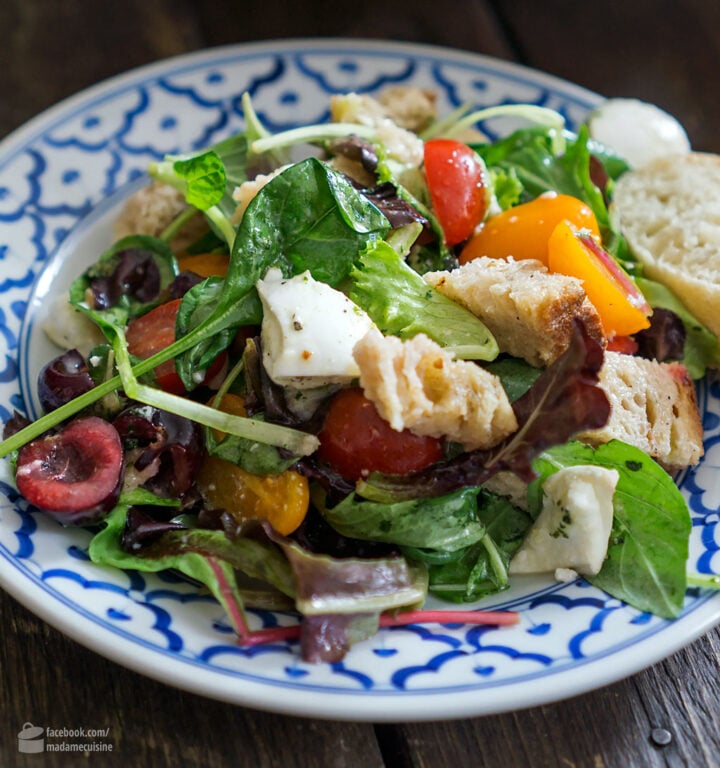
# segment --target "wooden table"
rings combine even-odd
[[[720,634],[716,629],[663,662],[624,681],[564,702],[503,715],[445,722],[372,725],[318,721],[268,714],[212,701],[167,687],[128,671],[87,650],[41,622],[7,595],[0,594],[0,714],[0,765],[5,766],[247,766],[519,766],[706,766],[720,764],[720,697],[717,690]],[[219,44],[297,36],[340,36],[389,38],[451,46],[517,61],[563,77],[608,96],[633,96],[654,102],[676,115],[685,124],[695,149],[720,152],[720,5],[714,0],[636,0],[619,4],[523,0],[456,0],[404,3],[326,1],[241,3],[236,0],[105,0],[4,0],[0,5],[0,137],[58,100],[111,75],[160,58]],[[25,721],[109,727],[113,753],[82,755],[20,755],[16,736]]]

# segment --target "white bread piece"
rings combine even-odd
[[[518,428],[517,420],[499,378],[474,363],[455,359],[435,342],[422,333],[404,342],[396,337],[385,336],[374,328],[355,344],[353,354],[360,371],[360,383],[366,397],[374,403],[381,416],[396,430],[408,429],[416,434],[449,439],[462,444],[465,450],[492,447]]]
[[[616,181],[611,209],[633,253],[644,266],[647,276],[669,286],[702,323],[720,337],[720,155],[693,152],[682,156],[670,156],[659,158],[636,170],[625,173]]]
[[[549,272],[541,262],[534,260],[495,259],[488,257],[479,257],[454,270],[427,273],[424,277],[429,284],[451,299],[464,306],[483,321],[494,336],[501,351],[522,358],[535,367],[547,367],[566,350],[572,336],[574,318],[582,319],[591,336],[605,346],[605,339],[598,313],[587,298],[580,279]]]
[[[116,240],[129,235],[138,234],[159,236],[187,206],[183,194],[170,185],[156,181],[132,194],[127,200],[120,214],[113,224],[113,235]],[[171,246],[176,253],[183,251],[207,231],[207,225],[202,214],[198,212],[182,229],[172,241]]]
[[[678,363],[662,363],[606,350],[599,376],[599,386],[606,392],[611,404],[610,418],[604,427],[577,435],[579,439],[594,446],[617,439],[641,449],[670,471],[697,464],[704,453],[702,424],[693,383],[684,366]]]

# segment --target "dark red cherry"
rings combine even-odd
[[[16,481],[19,492],[32,504],[66,524],[82,524],[97,520],[114,507],[122,485],[123,471],[123,453],[121,441],[117,431],[110,423],[93,416],[72,421],[59,432],[36,440],[22,447],[18,455]]]

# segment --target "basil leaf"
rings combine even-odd
[[[576,442],[549,449],[534,461],[534,466],[540,477],[529,486],[528,497],[531,512],[538,513],[542,502],[541,484],[551,474],[563,467],[585,464],[592,464],[618,470],[619,478],[614,497],[614,520],[607,557],[599,574],[587,579],[594,585],[637,608],[667,618],[673,618],[681,612],[687,583],[686,563],[688,555],[691,521],[684,498],[668,473],[643,452],[620,441],[614,440],[595,449]]]
[[[185,196],[188,203],[201,210],[207,209],[219,203],[225,193],[227,179],[223,163],[218,154],[211,150],[195,156],[175,161],[173,167],[176,174],[186,181]]]

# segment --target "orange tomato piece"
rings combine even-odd
[[[227,274],[229,258],[226,254],[220,253],[204,253],[202,254],[197,254],[181,256],[178,260],[179,267],[181,271],[191,271],[205,278],[212,276],[219,276],[223,277]]]
[[[547,265],[547,243],[554,229],[560,221],[567,220],[578,230],[586,230],[599,240],[600,234],[596,217],[588,205],[573,196],[562,194],[546,193],[529,202],[512,207],[486,220],[469,241],[460,254],[459,260],[461,264],[478,257],[487,256],[495,258],[536,259]]]
[[[548,242],[548,264],[550,271],[576,277],[582,281],[586,294],[599,313],[605,334],[609,337],[631,335],[651,325],[648,316],[651,310],[645,299],[629,278],[607,253],[601,248],[593,238],[576,232],[570,222],[564,220],[555,227]]]
[[[245,521],[261,519],[269,521],[278,532],[284,535],[290,534],[302,523],[309,506],[309,487],[307,478],[291,470],[275,475],[262,476],[253,474],[232,463],[214,456],[206,456],[197,478],[198,487],[207,504],[216,509],[225,509],[240,524]],[[223,396],[219,409],[227,413],[239,416],[246,416],[244,400],[240,395],[228,393]],[[218,440],[223,438],[225,434],[217,430],[213,430]]]
[[[226,510],[239,524],[252,520],[267,520],[280,534],[288,535],[297,529],[304,519],[309,506],[309,488],[307,478],[291,470],[275,475],[262,476],[253,474],[232,463],[214,456],[206,456],[197,477],[198,489],[210,508]]]

